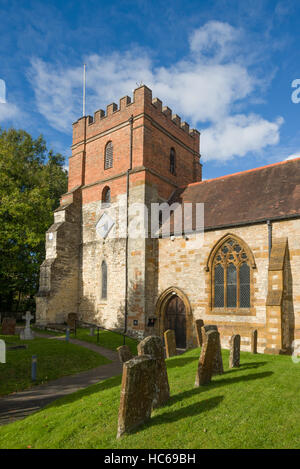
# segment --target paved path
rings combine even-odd
[[[0,426],[17,420],[22,419],[44,407],[51,402],[59,398],[75,392],[98,382],[122,373],[122,367],[118,359],[117,353],[91,343],[81,341],[77,339],[70,339],[70,343],[82,346],[96,352],[109,359],[112,363],[104,365],[73,375],[60,378],[42,385],[36,386],[27,390],[9,395],[0,399]],[[51,338],[57,340],[65,340],[65,337],[51,337],[36,333],[35,337]]]

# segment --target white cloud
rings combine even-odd
[[[270,122],[257,115],[252,114],[248,116],[242,115],[236,115],[232,117],[228,117],[224,120],[204,130],[202,134],[202,152],[206,155],[206,159],[216,159],[224,161],[228,160],[236,156],[244,156],[250,151],[255,152],[259,151],[264,147],[268,145],[276,145],[279,141],[279,128],[284,121],[280,118],[274,122]]]
[[[241,36],[241,32],[227,23],[216,21],[209,21],[202,27],[193,32],[190,37],[190,45],[191,51],[211,61],[218,62],[228,59],[232,59],[232,55],[237,47],[237,43]]]
[[[20,113],[19,109],[15,104],[6,102],[7,103],[0,103],[0,122],[6,124],[7,122],[19,117]]]
[[[290,155],[286,158],[283,160],[286,161],[291,160],[296,158],[300,158],[300,151],[295,153],[294,153]]]
[[[250,151],[258,151],[269,145],[275,145],[279,140],[280,121],[269,122],[260,116],[241,114],[242,110],[253,97],[254,91],[258,93],[261,82],[247,66],[243,57],[242,32],[226,23],[211,21],[194,31],[189,38],[190,52],[185,58],[167,67],[156,67],[147,53],[142,50],[133,49],[124,54],[115,53],[108,56],[94,54],[84,58],[87,65],[87,109],[90,113],[132,92],[138,82],[143,82],[153,90],[153,95],[158,97],[175,112],[195,126],[209,126],[203,131],[201,153],[205,159],[225,160],[237,156],[244,156]],[[52,127],[67,133],[71,132],[71,123],[80,117],[82,106],[82,67],[64,67],[34,58],[28,75],[34,89],[38,110],[48,121]]]

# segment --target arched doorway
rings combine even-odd
[[[185,306],[183,302],[180,297],[175,294],[169,300],[166,307],[164,318],[164,330],[171,329],[175,331],[176,343],[177,348],[186,348],[186,313]]]
[[[171,329],[175,330],[177,346],[180,348],[192,348],[195,344],[193,329],[193,318],[191,306],[188,297],[182,290],[177,287],[169,287],[160,295],[157,301],[155,311],[155,315],[158,321],[157,324],[157,331],[163,339],[164,330]]]

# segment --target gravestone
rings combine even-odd
[[[164,336],[166,352],[166,357],[169,358],[175,355],[176,355],[176,344],[175,331],[170,329],[164,332]]]
[[[202,335],[202,330],[201,330],[204,325],[204,321],[202,319],[198,319],[195,321],[196,335],[197,339],[197,343],[198,347],[202,347],[203,342]]]
[[[251,336],[251,351],[253,354],[257,354],[257,337],[258,335],[257,330],[253,330]]]
[[[149,336],[141,341],[138,345],[138,355],[140,356],[147,355],[156,360],[155,388],[155,398],[153,402],[153,408],[163,405],[167,402],[170,396],[170,391],[167,372],[165,360],[164,355],[164,350],[162,340],[157,336]]]
[[[231,337],[230,342],[230,349],[229,364],[229,368],[233,368],[241,366],[240,365],[240,335],[236,334]]]
[[[30,326],[30,321],[35,318],[31,315],[30,311],[27,311],[25,315],[25,316],[21,317],[26,320],[26,324],[25,329],[21,330],[20,335],[20,339],[23,340],[33,340],[34,338],[34,334],[31,329]]]
[[[90,331],[89,335],[93,337],[95,334],[95,327],[91,327],[90,330]]]
[[[4,340],[0,340],[0,363],[4,363],[5,365],[6,361],[6,345]]]
[[[218,331],[218,329],[216,325],[204,325],[202,328],[202,338],[203,344],[204,344],[206,340],[206,336],[207,332],[211,330],[215,330],[217,332],[218,336],[218,340],[214,362],[213,371],[213,375],[222,374],[224,373],[223,363],[221,349],[220,335]]]
[[[5,335],[15,335],[16,321],[14,318],[6,317],[4,317],[2,323],[2,334]]]
[[[78,317],[77,313],[69,313],[68,316],[67,321],[67,325],[71,328],[69,329],[75,330],[75,323],[78,318]]]
[[[120,362],[123,363],[124,363],[133,358],[133,356],[130,349],[127,345],[125,345],[118,347],[117,350]]]
[[[156,360],[147,355],[135,357],[123,364],[123,371],[121,389],[120,403],[118,419],[118,423],[117,438],[120,438],[124,433],[128,433],[145,422],[150,418],[155,396],[155,392]]]
[[[198,387],[202,385],[210,384],[213,371],[215,358],[219,340],[218,332],[215,330],[209,330],[206,334],[206,338],[203,344],[198,364],[197,374],[196,375],[195,386]]]

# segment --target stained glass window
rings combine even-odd
[[[240,279],[240,307],[249,308],[250,306],[250,269],[248,265],[249,264],[243,263],[240,267],[239,273]]]
[[[251,275],[248,255],[243,245],[233,238],[229,238],[224,243],[217,251],[214,258],[212,271],[213,279],[213,307],[218,308],[222,308],[232,310],[237,310],[241,308],[251,308]]]
[[[215,282],[214,289],[215,287],[214,295],[215,303],[215,307],[222,308],[224,307],[224,271],[223,267],[219,264],[218,263],[215,267],[214,278],[215,278]]]

